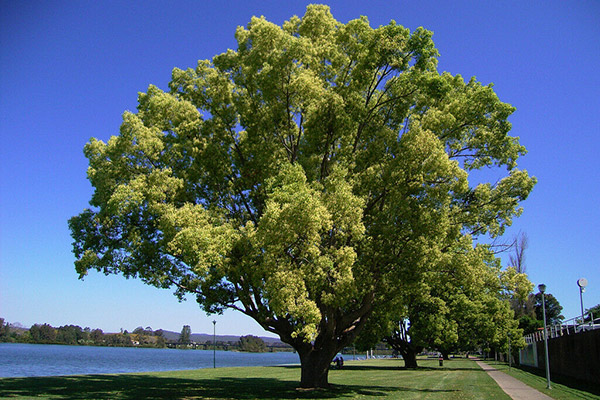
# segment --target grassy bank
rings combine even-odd
[[[520,380],[526,384],[551,397],[558,400],[593,399],[600,399],[600,386],[561,376],[551,376],[551,383],[552,389],[546,389],[547,385],[545,370],[524,367],[518,368],[513,367],[511,368],[505,363],[490,361],[484,361],[489,365]]]
[[[420,360],[421,369],[413,370],[402,369],[403,362],[399,360],[373,360],[347,363],[343,370],[330,371],[331,390],[301,391],[297,390],[300,374],[299,367],[276,367],[226,368],[139,374],[97,375],[39,378],[8,378],[0,380],[0,398],[91,399],[292,399],[300,398],[327,399],[455,399],[510,399],[473,361],[456,359],[444,362],[444,367],[439,367],[437,360]]]

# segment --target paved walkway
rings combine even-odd
[[[476,361],[478,365],[492,377],[503,390],[514,400],[552,400],[552,398],[527,385],[515,378],[505,373],[500,371],[493,367],[480,361]]]

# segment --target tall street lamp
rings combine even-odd
[[[509,368],[509,372],[511,368],[511,336],[512,336],[510,332],[508,334],[508,354]]]
[[[216,320],[211,321],[213,322],[213,368],[216,368]]]
[[[585,290],[585,288],[588,284],[587,279],[583,278],[582,278],[577,281],[577,283],[580,289],[580,295],[581,311],[582,321],[581,319],[582,329],[585,321],[584,316],[584,311],[582,294]]]
[[[541,284],[537,286],[539,290],[542,295],[543,317],[544,332],[545,352],[546,378],[547,376],[547,389],[551,389],[550,371],[549,366],[548,343],[546,324],[545,300],[544,294],[546,289],[546,284]]]

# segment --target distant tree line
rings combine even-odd
[[[12,328],[8,322],[5,322],[4,318],[0,318],[0,342],[11,342],[45,344],[86,345],[120,347],[131,347],[135,346],[146,347],[155,347],[162,348],[166,347],[166,342],[161,329],[154,331],[149,327],[145,328],[141,327],[136,328],[131,334],[126,330],[116,333],[105,333],[100,329],[83,328],[75,325],[66,325],[56,328],[46,323],[42,324],[34,324],[28,329],[18,329]]]
[[[157,348],[174,347],[179,347],[209,350],[215,347],[219,350],[252,352],[283,351],[291,351],[291,346],[281,343],[276,343],[268,346],[261,338],[251,335],[243,336],[237,341],[217,341],[207,340],[201,344],[191,341],[191,329],[189,325],[185,325],[177,340],[168,340],[163,329],[154,330],[150,327],[138,327],[131,332],[124,330],[118,333],[105,333],[100,329],[83,328],[75,325],[67,325],[56,328],[46,323],[33,325],[29,328],[15,327],[0,317],[0,342],[47,344],[82,345],[121,347],[153,347]]]
[[[262,352],[282,350],[289,350],[291,347],[282,343],[280,346],[272,346],[268,347],[264,340],[259,337],[251,335],[241,336],[239,340],[235,342],[233,341],[214,341],[208,340],[202,343],[193,342],[191,337],[192,333],[189,325],[184,325],[180,334],[177,342],[171,343],[171,347],[178,347],[208,350],[213,348],[221,350],[232,350],[246,352]]]

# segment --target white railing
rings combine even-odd
[[[548,334],[549,339],[567,335],[574,334],[589,330],[600,329],[600,318],[594,319],[591,312],[587,315],[591,318],[587,321],[582,321],[581,317],[577,317],[564,321],[559,324],[551,325],[547,325],[544,330],[542,327],[539,331],[524,336],[525,340],[528,344],[544,340],[544,332]]]

